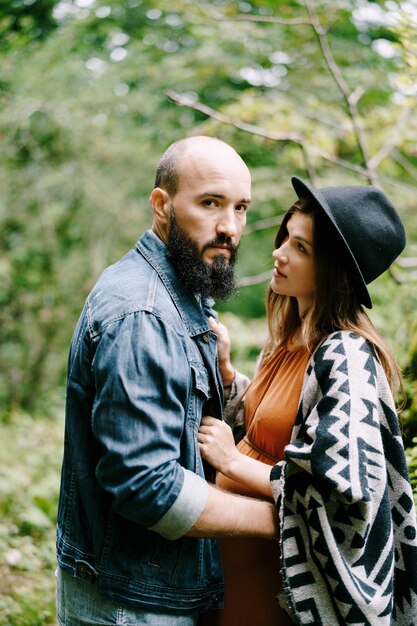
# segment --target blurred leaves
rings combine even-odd
[[[119,258],[152,222],[148,201],[157,161],[169,143],[189,133],[213,133],[232,143],[248,163],[254,178],[254,205],[249,214],[249,226],[274,220],[267,229],[252,228],[242,245],[238,274],[240,278],[268,271],[273,237],[279,217],[294,199],[288,180],[293,173],[307,178],[307,166],[321,184],[366,182],[367,171],[346,101],[321,49],[323,36],[349,92],[357,99],[355,119],[384,188],[397,204],[408,228],[411,247],[417,239],[414,211],[414,189],[417,176],[415,145],[417,130],[413,109],[412,21],[403,3],[359,2],[298,1],[282,3],[259,2],[168,0],[80,0],[42,3],[16,0],[1,5],[1,20],[6,48],[0,59],[0,135],[3,149],[0,210],[0,398],[6,412],[17,406],[43,409],[64,380],[68,342],[87,292],[105,266]],[[242,288],[236,298],[221,307],[249,318],[263,316],[265,284]],[[227,118],[259,128],[259,134],[248,134],[231,123],[224,124],[191,107],[179,107],[165,94],[175,90],[192,103],[200,102]],[[276,134],[301,137],[300,141],[269,139]],[[407,352],[405,337],[398,352]]]
[[[0,425],[0,435],[2,443],[0,474],[0,574],[1,578],[0,593],[0,624],[6,626],[37,626],[55,623],[54,591],[55,587],[54,571],[56,566],[54,542],[62,443],[62,420],[51,418],[36,420],[21,411],[15,413],[8,423]]]

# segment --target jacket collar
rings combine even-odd
[[[153,231],[147,230],[138,241],[136,245],[136,249],[156,271],[171,296],[187,330],[192,337],[210,331],[210,327],[208,323],[208,316],[213,315],[212,307],[215,302],[210,298],[199,298],[184,286],[175,269],[168,258],[166,245]]]

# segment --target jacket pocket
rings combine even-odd
[[[197,431],[199,428],[204,404],[210,399],[210,388],[208,374],[202,362],[191,362],[192,382],[192,387],[190,396],[190,400],[187,412],[187,422],[192,424]]]
[[[181,454],[184,466],[193,471],[198,475],[204,476],[204,472],[203,465],[197,439],[197,432],[200,426],[203,409],[210,397],[210,389],[208,375],[203,363],[194,361],[190,363],[191,369],[191,375],[189,399],[186,414],[186,421],[181,443]]]
[[[210,395],[210,390],[209,385],[208,374],[206,369],[202,361],[200,362],[192,362],[191,366],[193,378],[193,384],[196,390],[201,393],[204,397],[204,399],[208,399]]]

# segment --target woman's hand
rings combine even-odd
[[[260,497],[266,497],[272,500],[272,493],[270,481],[271,466],[255,459],[249,457],[239,451],[235,446],[231,428],[224,422],[210,416],[203,416],[197,438],[202,456],[214,467],[227,477],[244,485]]]
[[[233,463],[241,454],[236,448],[231,428],[224,422],[210,416],[203,416],[197,438],[202,456],[206,460],[214,467],[227,476]]]
[[[230,348],[231,346],[230,337],[226,326],[212,317],[209,317],[208,320],[211,328],[217,336],[218,342],[218,348],[219,366],[224,386],[229,387],[232,383],[235,377],[235,371],[231,363],[230,354]]]

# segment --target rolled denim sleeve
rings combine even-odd
[[[203,510],[207,501],[208,493],[208,483],[189,470],[184,469],[184,480],[183,487],[177,499],[169,510],[165,514],[150,530],[157,532],[168,539],[175,539],[186,533],[194,524]]]
[[[181,444],[187,417],[187,408],[190,400],[191,370],[185,347],[184,337],[157,315],[141,310],[108,325],[97,339],[97,345],[92,365],[96,388],[96,396],[92,413],[92,431],[101,446],[95,473],[102,488],[113,496],[113,507],[120,514],[170,539],[175,539],[184,534],[194,525],[206,503],[208,491],[206,481],[181,465]]]

